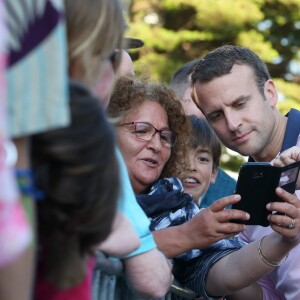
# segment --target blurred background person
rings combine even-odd
[[[17,160],[15,165],[18,187],[21,194],[22,203],[33,232],[35,232],[35,205],[33,201],[36,196],[36,192],[29,154],[29,142],[32,134],[67,125],[69,121],[69,114],[67,90],[67,69],[66,44],[63,1],[42,0],[38,2],[32,1],[18,1],[5,1],[1,10],[5,15],[5,21],[8,29],[6,33],[8,62],[6,70],[7,122],[8,135],[12,138],[17,151]],[[33,241],[19,261],[20,269],[16,266],[14,278],[6,285],[6,292],[12,284],[10,299],[32,299],[32,293],[34,274],[34,259],[36,248]],[[25,222],[21,223],[22,215],[20,209],[19,213],[20,223],[25,228]],[[19,243],[24,242],[23,238],[19,239]],[[11,276],[6,276],[6,280],[10,280]],[[11,214],[13,220],[13,213]]]
[[[99,97],[99,102],[105,109],[108,104],[118,71],[121,57],[120,52],[123,47],[123,35],[125,26],[121,3],[117,0],[90,1],[94,8],[79,0],[65,0],[67,24],[69,71],[70,77],[84,84],[91,90],[93,94]],[[125,276],[129,286],[137,294],[150,297],[159,297],[165,294],[170,286],[171,272],[167,260],[157,248],[149,228],[149,221],[136,201],[122,156],[118,150],[116,151],[119,162],[121,186],[119,202],[119,209],[132,223],[140,239],[140,247],[122,259]],[[94,282],[95,289],[94,297],[103,297],[97,294],[97,278]]]

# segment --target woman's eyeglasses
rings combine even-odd
[[[148,123],[142,122],[128,122],[130,123],[125,123],[118,125],[121,126],[126,126],[131,127],[133,131],[132,131],[138,139],[145,141],[150,141],[154,137],[156,133],[159,133],[160,137],[161,144],[165,147],[170,148],[174,146],[177,140],[177,133],[173,131],[164,129],[163,130],[159,130],[155,128],[155,127]]]

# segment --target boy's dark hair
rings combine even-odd
[[[199,118],[193,115],[194,116],[189,116],[190,122],[191,120],[192,129],[192,133],[190,141],[190,144],[192,148],[196,148],[199,146],[204,146],[208,147],[211,151],[211,152],[213,159],[213,168],[218,168],[220,160],[221,152],[222,148],[221,147],[221,143],[219,139],[211,128],[207,121],[204,119]]]
[[[66,127],[35,135],[32,140],[32,157],[33,167],[36,177],[36,186],[45,193],[45,199],[38,203],[38,224],[39,238],[42,245],[51,240],[61,244],[61,248],[66,247],[68,240],[76,240],[81,254],[86,253],[91,247],[103,241],[107,237],[111,230],[116,208],[119,191],[119,179],[118,166],[115,151],[115,141],[113,129],[108,122],[98,99],[91,96],[84,87],[78,84],[73,84],[70,93],[71,124]]]
[[[211,81],[215,78],[220,77],[226,74],[229,74],[234,64],[243,65],[247,65],[253,69],[256,79],[257,87],[264,98],[264,85],[267,80],[271,78],[267,67],[263,60],[251,50],[247,48],[239,46],[233,45],[225,45],[215,49],[207,54],[203,58],[199,59],[194,69],[192,76],[192,86],[197,82],[203,83]]]

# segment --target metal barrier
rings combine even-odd
[[[115,259],[113,260],[108,258],[104,255],[102,253],[98,253],[96,267],[94,271],[93,281],[92,296],[92,300],[174,300],[195,299],[196,295],[193,291],[183,287],[175,280],[174,280],[169,293],[164,297],[159,299],[149,298],[145,298],[135,295],[130,289],[126,283],[126,281],[122,274],[123,274],[123,266],[121,261]]]

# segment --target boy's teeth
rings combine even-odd
[[[192,178],[187,178],[185,181],[188,183],[196,183],[196,180]]]

